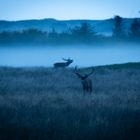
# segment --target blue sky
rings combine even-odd
[[[113,17],[115,15],[119,15],[123,17],[140,17],[140,13],[137,12],[140,11],[140,0],[0,0],[0,20],[12,20],[33,19],[51,18],[60,19],[104,19]]]

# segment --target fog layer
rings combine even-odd
[[[1,47],[0,50],[0,66],[12,66],[16,67],[31,66],[29,67],[35,66],[39,66],[52,67],[54,62],[63,62],[62,58],[70,58],[74,60],[74,63],[71,64],[71,67],[77,65],[81,67],[90,66],[106,65],[110,64],[114,64],[132,62],[139,62],[140,60],[140,47],[136,46],[119,46],[97,47],[89,47],[85,46],[80,48],[79,46],[67,47],[69,46],[57,47],[45,47],[45,48],[40,46],[35,48],[31,47],[25,47],[19,48],[15,46],[16,47],[12,47],[8,46],[10,47]]]

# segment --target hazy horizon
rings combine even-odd
[[[50,19],[60,21],[65,21],[78,20],[90,20],[88,21],[92,20],[90,21],[95,20],[95,21],[98,20],[96,21],[105,20],[114,19],[115,16],[118,16],[116,15],[112,16],[114,17],[100,19],[79,19],[81,18],[73,19],[61,19],[50,17],[51,18],[48,17],[44,18],[46,17],[42,18],[37,18],[25,19],[21,19],[17,20],[19,19],[15,20],[12,20],[0,19],[0,21],[7,21],[11,22],[22,21],[35,20],[49,20]],[[140,18],[140,17],[129,17],[131,18],[127,17],[121,17],[124,18],[129,19]],[[120,15],[119,14],[119,16],[120,16]]]

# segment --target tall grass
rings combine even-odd
[[[121,68],[100,67],[95,68],[95,73],[91,76],[93,83],[93,90],[92,95],[87,94],[83,96],[80,80],[77,78],[72,69],[56,69],[39,67],[41,68],[19,68],[1,67],[0,70],[0,140],[106,140],[139,140],[140,120],[140,69],[134,68],[128,68],[123,67]],[[82,72],[88,71],[88,69],[83,69]]]

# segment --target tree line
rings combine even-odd
[[[114,27],[112,31],[112,36],[109,36],[99,35],[91,25],[87,23],[86,22],[81,24],[82,25],[69,30],[68,32],[63,32],[59,33],[53,28],[51,32],[44,32],[36,29],[32,29],[24,30],[20,32],[15,31],[11,32],[8,32],[4,31],[0,33],[0,44],[45,44],[52,44],[56,45],[61,44],[69,44],[82,43],[89,44],[98,43],[102,43],[116,41],[135,41],[140,42],[140,22],[138,18],[133,19],[129,31],[127,31],[125,30],[125,26],[123,22],[123,18],[122,18],[119,16],[115,16],[114,19]]]
[[[126,38],[134,40],[140,40],[140,22],[138,18],[133,19],[132,23],[131,24],[130,28],[127,32],[125,29],[124,22],[123,24],[123,19],[119,16],[115,16],[114,19],[114,27],[112,36],[115,38],[124,39]]]

